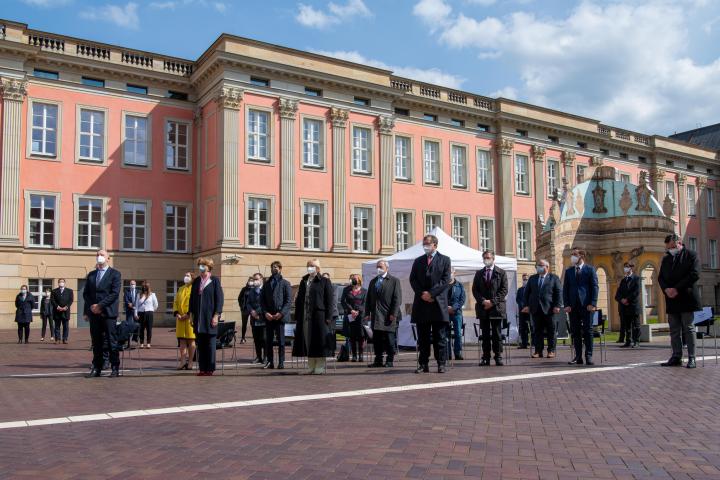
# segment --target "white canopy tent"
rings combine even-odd
[[[467,298],[463,312],[466,325],[464,343],[476,342],[477,338],[472,325],[476,322],[474,310],[470,308],[472,296],[471,287],[475,272],[484,268],[482,252],[461,244],[445,233],[442,229],[436,227],[429,233],[438,237],[438,252],[450,257],[453,267],[456,271],[456,279],[464,284]],[[421,241],[406,249],[384,258],[389,264],[390,273],[401,280],[403,299],[403,317],[400,323],[398,333],[398,345],[405,347],[415,347],[415,342],[410,321],[410,316],[414,295],[409,282],[409,277],[413,262],[418,257],[424,254]],[[517,261],[513,258],[500,256],[496,256],[495,264],[508,272],[507,316],[511,324],[511,338],[517,338],[517,322],[516,318],[517,308],[515,298],[517,287]],[[362,273],[366,286],[376,275],[376,264],[379,259],[363,262]]]

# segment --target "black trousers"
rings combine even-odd
[[[56,340],[60,340],[67,341],[69,336],[69,319],[64,315],[55,316],[54,323],[54,336]],[[61,336],[61,326],[62,328],[62,339]]]
[[[139,327],[139,333],[140,343],[145,343],[145,335],[147,332],[147,343],[151,345],[152,339],[152,333],[154,316],[154,312],[138,312],[140,328]]]
[[[535,338],[534,349],[535,353],[542,353],[544,348],[545,338],[547,338],[547,349],[548,353],[556,351],[556,327],[553,314],[551,313],[546,314],[541,311],[539,311],[532,316],[535,327],[534,340]]]
[[[249,314],[241,313],[241,339],[245,341],[247,329],[250,316]],[[253,335],[254,337],[254,332]]]
[[[285,325],[283,322],[274,320],[266,323],[265,331],[266,335],[266,343],[265,348],[266,358],[268,362],[273,363],[274,361],[274,353],[273,344],[275,339],[277,338],[278,344],[278,364],[283,364],[285,359]]]
[[[619,311],[620,323],[620,329],[618,339],[618,344],[626,341],[630,344],[630,336],[626,337],[626,333],[629,327],[627,319],[625,315],[623,315],[622,311]]]
[[[103,352],[106,345],[109,351],[109,359],[112,369],[119,369],[119,350],[118,335],[116,323],[117,318],[109,318],[91,314],[89,320],[91,337],[93,352],[93,367],[101,372],[104,362],[104,357]]]
[[[624,339],[626,344],[637,343],[639,342],[640,334],[640,316],[636,313],[621,313],[621,327],[624,326]]]
[[[533,329],[531,325],[531,319],[530,314],[520,313],[518,319],[519,324],[518,325],[520,344],[521,347],[526,347],[529,345],[528,341],[528,337],[530,336]],[[530,341],[531,345],[535,345],[535,341],[532,337]]]
[[[265,352],[266,346],[266,327],[263,325],[259,326],[251,325],[251,329],[252,333],[255,350],[256,357],[261,360],[266,358]]]
[[[503,319],[499,317],[492,317],[488,314],[482,313],[482,316],[479,320],[482,339],[482,359],[489,360],[491,356],[491,348],[495,359],[502,359],[503,347],[501,339],[501,334]]]
[[[30,327],[30,323],[18,323],[18,340],[28,342],[29,338]]]
[[[429,364],[430,350],[430,346],[432,342],[434,357],[439,365],[445,365],[447,357],[447,340],[449,324],[442,322],[422,323],[417,323],[418,342],[419,354],[419,363],[424,366]]]
[[[198,333],[196,336],[198,365],[199,371],[204,372],[214,372],[216,368],[216,343],[217,335],[215,334]]]
[[[42,327],[41,338],[45,338],[47,330],[48,324],[50,329],[51,336],[55,337],[55,324],[54,320],[53,315],[41,315],[42,323]]]
[[[394,360],[396,341],[396,331],[389,331],[373,330],[373,343],[375,355],[375,364],[383,364],[383,356],[385,353],[387,362],[393,362]],[[360,348],[360,352],[362,352],[362,348]]]

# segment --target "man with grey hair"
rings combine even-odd
[[[373,342],[375,353],[374,362],[368,365],[370,368],[393,367],[397,328],[400,317],[400,310],[402,299],[401,285],[399,279],[389,274],[389,263],[384,260],[379,260],[376,265],[377,275],[369,284],[365,300],[365,321],[370,323],[373,334]],[[383,363],[383,354],[386,354],[386,359]]]
[[[536,273],[530,277],[524,291],[524,304],[523,313],[530,313],[535,326],[534,341],[534,351],[531,358],[542,358],[545,338],[547,337],[547,358],[555,358],[556,341],[555,337],[556,329],[554,315],[560,313],[562,306],[562,291],[560,279],[555,275],[549,272],[550,268],[549,262],[544,259],[539,259],[536,264]]]

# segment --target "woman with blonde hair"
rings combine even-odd
[[[193,359],[195,352],[195,334],[193,330],[189,311],[191,287],[193,276],[193,272],[186,272],[184,279],[184,283],[178,290],[175,296],[173,307],[173,311],[176,319],[176,336],[178,340],[179,356],[178,370],[192,370],[193,366]]]
[[[211,376],[215,370],[216,364],[215,356],[218,325],[224,302],[224,294],[219,279],[211,274],[215,262],[210,258],[201,257],[197,261],[198,269],[200,273],[193,281],[191,289],[189,305],[193,324],[193,328],[196,338],[198,358],[199,376]]]

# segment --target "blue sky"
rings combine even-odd
[[[668,134],[720,121],[720,0],[264,0],[134,0],[4,0],[2,17],[27,23],[32,28],[193,59],[197,58],[221,32],[225,32],[392,69],[397,74],[490,96],[502,96],[594,118],[608,124],[647,133]]]

